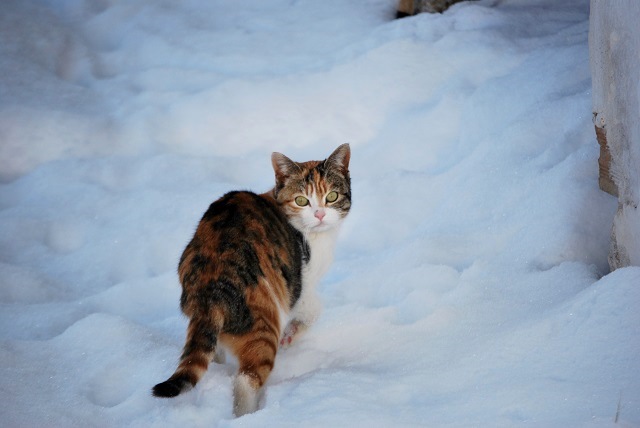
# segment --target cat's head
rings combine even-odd
[[[291,224],[303,233],[310,233],[323,232],[337,227],[347,215],[351,206],[351,197],[350,178],[348,169],[350,157],[350,148],[348,144],[344,144],[338,147],[325,161],[294,162],[281,153],[272,153],[272,162],[275,173],[276,183],[273,193],[276,200],[288,217]]]

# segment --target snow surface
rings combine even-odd
[[[640,310],[640,268],[624,268],[608,274],[606,258],[616,199],[597,190],[597,147],[592,124],[588,47],[588,0],[464,1],[444,13],[393,21],[395,0],[244,0],[3,0],[0,11],[0,419],[5,427],[299,426],[562,427],[640,426]],[[319,321],[296,346],[279,353],[260,412],[232,419],[232,366],[213,365],[196,389],[172,400],[152,398],[150,388],[173,372],[183,344],[186,322],[178,310],[177,260],[209,203],[230,189],[268,190],[273,182],[269,153],[279,150],[295,160],[322,159],[343,142],[351,142],[354,206],[340,237],[334,266],[320,286],[325,308]]]

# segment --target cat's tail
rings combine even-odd
[[[220,317],[192,317],[187,330],[187,338],[181,358],[178,367],[173,375],[165,381],[154,386],[152,390],[154,396],[159,397],[174,397],[196,385],[197,383],[207,370],[209,364],[215,354],[218,333],[221,331],[222,325]],[[216,318],[221,322],[214,322]]]

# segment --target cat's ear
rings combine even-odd
[[[272,164],[276,177],[276,181],[281,184],[284,183],[285,179],[295,173],[300,171],[299,166],[293,161],[284,155],[275,151],[271,156]]]
[[[325,161],[325,167],[333,167],[338,169],[344,174],[348,173],[348,170],[350,158],[350,147],[348,143],[339,146]]]

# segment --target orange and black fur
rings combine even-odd
[[[297,332],[305,329],[315,318],[313,288],[327,267],[322,254],[314,254],[314,247],[321,251],[332,251],[332,245],[326,246],[322,242],[334,243],[337,227],[348,212],[351,202],[349,170],[349,145],[342,145],[325,161],[297,163],[275,152],[272,159],[276,175],[276,187],[263,195],[242,191],[228,193],[210,205],[180,260],[178,271],[183,290],[180,302],[181,309],[189,319],[186,341],[178,368],[171,377],[153,388],[153,395],[160,397],[173,397],[194,386],[207,370],[209,364],[220,351],[220,345],[238,358],[239,372],[234,384],[234,411],[237,416],[257,410],[258,394],[272,370],[279,344],[288,345]]]

